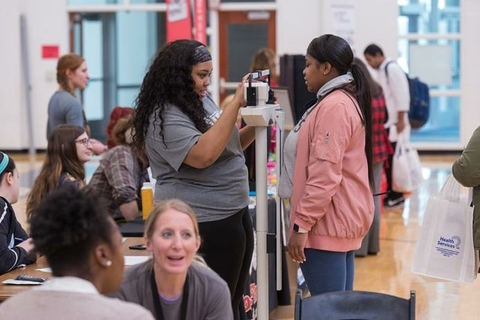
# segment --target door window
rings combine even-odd
[[[413,75],[419,70],[415,66],[420,61],[428,62],[437,59],[437,66],[442,66],[446,68],[441,78],[429,83],[431,97],[430,118],[426,125],[420,129],[412,132],[411,140],[417,142],[460,142],[460,119],[461,91],[460,74],[461,70],[460,59],[460,43],[461,39],[460,32],[461,28],[460,5],[458,0],[398,0],[400,11],[398,19],[399,40],[398,44],[399,58],[399,64],[403,66],[406,71]],[[433,50],[438,50],[436,54],[431,54]],[[430,68],[431,72],[439,68]]]

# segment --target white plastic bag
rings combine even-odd
[[[392,162],[392,190],[399,192],[408,192],[412,191],[412,183],[409,171],[409,158],[407,153],[406,146],[403,139],[401,139],[399,134],[396,146],[395,151]]]
[[[392,163],[392,190],[399,192],[411,192],[419,188],[422,184],[424,180],[423,177],[420,159],[418,153],[410,144],[407,138],[406,139],[403,134],[398,135],[398,138]]]
[[[424,180],[422,173],[422,169],[420,159],[417,151],[410,144],[408,140],[406,143],[406,154],[407,152],[409,170],[411,181],[411,191],[418,189],[423,184]]]
[[[467,202],[467,197],[460,197],[460,185],[451,174],[438,194],[429,198],[418,240],[416,245],[411,272],[421,275],[453,281],[462,282],[473,282],[477,274],[477,261],[473,243],[473,233],[472,229],[473,219],[473,209]]]

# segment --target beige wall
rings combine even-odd
[[[1,50],[0,69],[2,73],[0,80],[0,149],[15,150],[28,149],[28,129],[26,115],[26,99],[25,82],[22,71],[20,36],[20,14],[25,14],[28,26],[28,47],[31,82],[32,107],[34,111],[35,148],[42,149],[46,147],[45,131],[47,106],[49,98],[56,89],[55,72],[56,60],[41,60],[41,45],[59,45],[62,54],[68,51],[68,27],[67,0],[2,0],[0,15],[0,46]],[[389,57],[396,58],[398,37],[397,32],[397,0],[303,0],[299,1],[287,0],[277,0],[277,54],[304,54],[307,46],[311,39],[324,33],[332,32],[332,5],[346,5],[354,7],[356,52],[361,58],[364,47],[372,42],[379,43]],[[476,67],[480,51],[480,46],[476,32],[480,15],[480,0],[463,0],[462,4],[461,77],[462,88],[461,107],[461,141],[454,147],[460,150],[468,140],[472,132],[480,123],[479,101],[477,93],[480,83]]]

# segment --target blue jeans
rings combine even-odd
[[[353,289],[354,271],[354,251],[342,252],[334,252],[307,248],[305,251],[306,261],[300,265],[302,272],[311,295],[329,292],[351,290]]]

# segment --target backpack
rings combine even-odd
[[[410,107],[408,115],[410,124],[413,129],[417,129],[420,128],[428,121],[430,108],[430,99],[429,88],[427,84],[423,82],[417,77],[415,78],[411,78],[405,73],[409,84],[410,98]],[[385,72],[388,80],[388,65],[395,61],[391,61],[386,64],[385,68]]]

